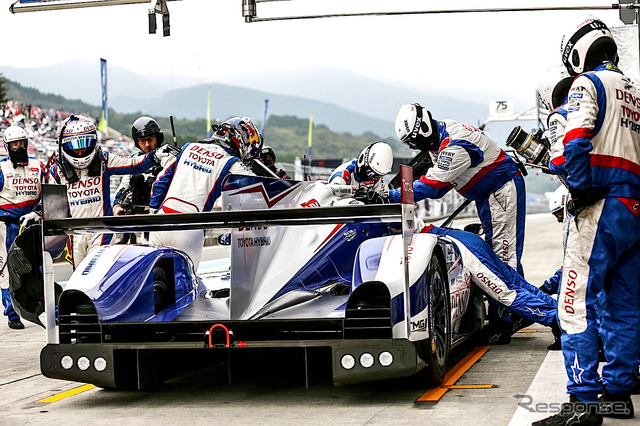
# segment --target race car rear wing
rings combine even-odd
[[[66,217],[68,212],[65,185],[42,184],[42,212],[44,293],[47,336],[47,343],[58,343],[57,328],[55,324],[55,304],[53,263],[51,254],[46,249],[46,238],[55,235],[68,235],[83,234],[206,229],[269,226],[288,226],[334,224],[361,222],[392,223],[402,223],[404,243],[405,286],[408,295],[408,248],[414,232],[414,214],[412,172],[411,167],[401,166],[402,182],[402,204],[364,205],[352,205],[340,207],[296,208],[265,209],[171,214],[116,216],[108,216],[88,218],[74,218]],[[404,312],[411,312],[407,305]],[[404,302],[408,305],[408,299]]]

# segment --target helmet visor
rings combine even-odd
[[[97,143],[97,139],[94,136],[82,135],[78,136],[69,138],[65,138],[62,143],[62,147],[67,150],[80,149],[87,148],[91,148],[95,147]]]
[[[7,145],[9,150],[11,151],[15,151],[19,149],[26,149],[28,145],[28,140],[26,139],[18,139],[9,142],[5,145]]]

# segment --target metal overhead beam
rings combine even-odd
[[[487,8],[465,9],[446,9],[414,11],[363,12],[357,13],[327,14],[273,17],[265,18],[258,18],[256,4],[273,2],[279,0],[242,0],[243,4],[243,16],[246,22],[261,22],[291,20],[348,17],[381,16],[440,14],[475,13],[518,12],[559,11],[592,10],[636,9],[640,8],[637,3],[619,4],[611,4],[600,6],[561,6],[539,7],[513,8]]]
[[[62,1],[47,1],[21,2],[18,0],[9,7],[11,13],[15,13],[39,11],[56,10],[81,8],[120,5],[144,3],[149,3],[149,0],[94,0]]]

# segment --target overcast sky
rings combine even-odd
[[[148,35],[147,4],[10,14],[8,9],[13,0],[2,0],[0,14],[4,48],[0,60],[0,66],[37,67],[75,58],[96,59],[106,57],[110,63],[143,74],[192,75],[200,82],[238,83],[261,71],[301,69],[312,67],[339,67],[370,78],[401,85],[424,93],[449,94],[458,98],[484,102],[500,98],[514,98],[517,108],[533,107],[535,89],[541,74],[554,63],[559,63],[559,45],[562,34],[586,12],[601,18],[608,26],[621,26],[617,11],[574,11],[385,16],[245,23],[241,15],[241,0],[185,0],[168,3],[171,20],[171,37],[162,37],[160,17],[158,34]],[[402,0],[294,0],[257,4],[258,17],[277,16],[304,11],[309,5],[322,4],[321,12],[446,9],[464,7],[517,7],[610,5],[612,0],[520,1],[451,1],[434,2]]]

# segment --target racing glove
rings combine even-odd
[[[567,212],[573,216],[576,216],[586,208],[594,204],[605,197],[609,192],[609,188],[605,187],[595,187],[590,189],[581,190],[569,188],[569,191],[571,196],[567,202]]]
[[[473,233],[477,235],[482,235],[483,233],[483,228],[481,223],[473,223],[466,225],[463,230],[467,232]]]
[[[28,213],[20,217],[19,222],[19,224],[21,228],[25,228],[35,223],[41,219],[40,215],[36,212],[34,211],[29,213]]]
[[[155,162],[156,164],[161,165],[162,160],[166,158],[171,156],[175,157],[180,153],[180,148],[173,145],[165,144],[153,150],[149,153],[151,160]]]
[[[379,193],[374,190],[364,187],[360,187],[355,191],[353,198],[365,204],[384,204],[389,202],[388,195]]]

